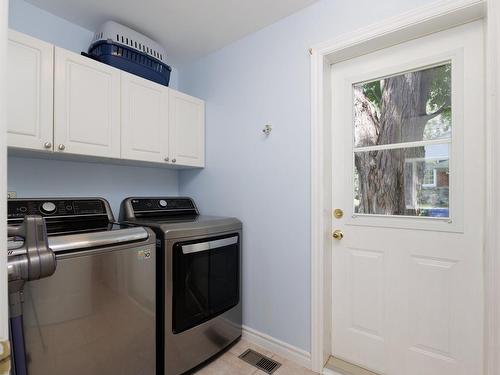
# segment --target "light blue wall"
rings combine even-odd
[[[117,219],[120,204],[124,197],[138,195],[147,195],[151,196],[164,195],[178,195],[178,180],[176,171],[157,168],[135,167],[97,163],[90,163],[39,159],[19,157],[8,157],[8,191],[17,191],[18,197],[30,197],[99,196],[108,199]]]
[[[203,213],[236,216],[242,219],[244,226],[243,288],[244,322],[247,326],[308,351],[310,350],[310,72],[308,48],[312,45],[428,2],[424,0],[353,0],[349,1],[321,0],[320,2],[243,39],[180,70],[180,90],[206,99],[207,168],[201,171],[188,171],[180,173],[180,193],[194,196]],[[267,140],[260,130],[268,122],[273,124],[274,130]]]
[[[87,50],[94,32],[69,22],[22,0],[9,0],[9,27],[48,42],[77,53]]]

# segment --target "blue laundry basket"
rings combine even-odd
[[[163,85],[168,86],[170,81],[171,67],[166,64],[166,52],[163,47],[150,38],[114,21],[107,21],[96,31],[91,44],[88,50],[89,57],[109,65]]]
[[[88,54],[97,60],[104,63],[117,68],[163,85],[168,86],[170,81],[171,67],[153,58],[146,54],[108,40],[96,43],[90,48]]]

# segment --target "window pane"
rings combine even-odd
[[[353,85],[354,99],[354,126],[355,130],[354,145],[358,147],[451,138],[451,63],[393,76],[370,82]]]
[[[397,215],[433,217],[449,217],[449,144],[438,144],[419,147],[390,149],[386,150],[355,152],[354,185],[354,209],[357,214]]]

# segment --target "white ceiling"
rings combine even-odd
[[[124,24],[152,38],[164,46],[169,57],[169,64],[176,66],[195,60],[295,12],[317,1],[317,0],[129,0],[27,0],[29,3],[93,31],[105,20],[114,20]]]

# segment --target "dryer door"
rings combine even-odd
[[[238,234],[232,234],[221,237],[215,237],[194,241],[179,242],[174,245],[173,252],[173,333],[177,334],[206,321],[220,314],[238,304],[240,295],[239,290],[240,239]]]

